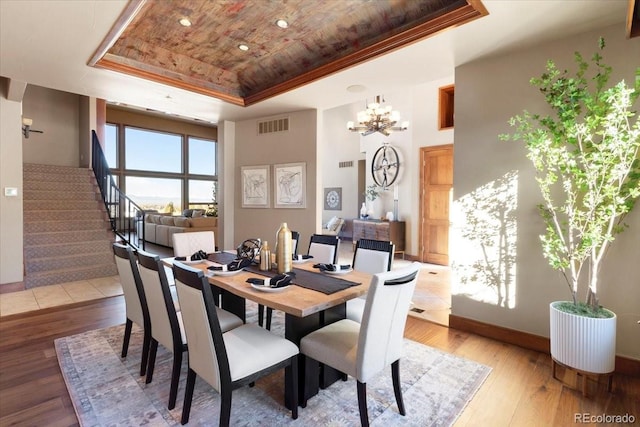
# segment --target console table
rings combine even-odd
[[[405,239],[406,225],[404,221],[386,221],[353,219],[353,236],[352,238],[354,246],[360,238],[394,242],[395,248],[395,253],[402,253],[404,259],[405,245]]]

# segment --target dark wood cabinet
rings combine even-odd
[[[396,252],[400,252],[404,254],[405,250],[405,241],[406,225],[404,221],[387,221],[365,220],[353,219],[353,241],[354,245],[360,238],[386,241],[390,241],[394,243]]]

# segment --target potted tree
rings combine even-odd
[[[604,63],[601,54],[597,51],[588,63],[580,53],[575,53],[576,72],[559,71],[553,61],[548,61],[545,72],[539,77],[531,79],[531,84],[540,90],[552,112],[548,115],[534,114],[527,111],[510,119],[510,124],[517,130],[511,135],[501,135],[501,139],[522,140],[526,145],[528,158],[532,161],[543,201],[538,207],[547,229],[541,237],[543,254],[553,268],[559,271],[567,284],[572,301],[550,303],[550,329],[551,355],[555,361],[583,372],[598,374],[611,373],[615,368],[615,345],[616,315],[600,305],[598,295],[600,271],[608,249],[617,235],[625,230],[624,218],[632,210],[640,192],[640,122],[632,108],[640,92],[640,67],[636,71],[635,86],[629,86],[623,81],[607,86],[612,69]],[[599,41],[600,51],[605,47],[602,37]]]

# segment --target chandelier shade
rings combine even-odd
[[[398,111],[394,111],[390,105],[386,106],[381,105],[385,102],[383,96],[377,95],[373,103],[367,104],[365,110],[358,112],[357,117],[357,124],[352,121],[347,122],[347,126],[348,130],[359,133],[364,136],[379,132],[388,137],[392,131],[403,131],[408,129],[409,125],[408,121],[403,122],[399,125],[397,125],[400,120],[400,115]]]

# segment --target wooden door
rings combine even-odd
[[[440,265],[449,265],[449,230],[450,226],[449,209],[453,179],[453,145],[447,145],[421,148],[421,170],[420,183],[421,187],[420,206],[420,255],[421,261]]]

